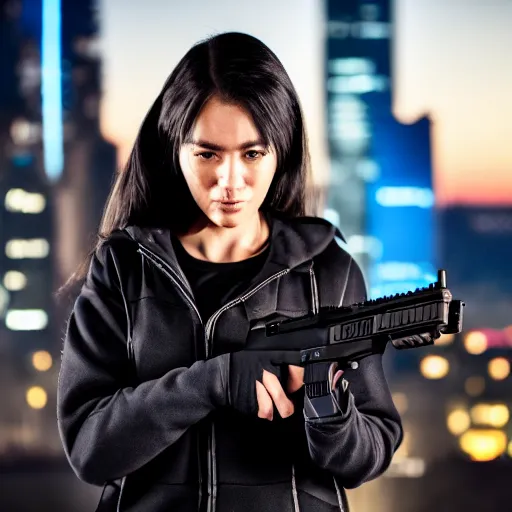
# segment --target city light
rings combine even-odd
[[[466,379],[465,384],[465,390],[468,395],[475,397],[480,395],[484,392],[485,388],[485,379],[480,376],[471,376]]]
[[[19,188],[14,189],[10,189],[5,196],[5,208],[9,211],[14,212],[18,212],[26,214],[39,214],[45,209],[46,203],[45,197],[39,193],[31,193]]]
[[[459,441],[461,450],[468,455],[472,460],[481,462],[486,461],[490,461],[495,459],[504,453],[507,448],[507,438],[505,433],[500,430],[482,430],[472,429],[465,432],[461,437]]]
[[[7,271],[4,276],[3,283],[5,288],[10,291],[19,291],[25,288],[27,281],[26,275],[21,272],[17,271]]]
[[[429,208],[433,207],[435,199],[432,189],[428,188],[399,186],[401,187],[380,187],[376,192],[376,202],[380,205],[386,207],[410,207]]]
[[[467,334],[464,340],[464,345],[467,352],[474,355],[479,355],[485,352],[487,348],[488,342],[486,335],[483,333],[478,331],[474,331]]]
[[[34,409],[41,409],[45,407],[47,403],[47,394],[45,390],[39,386],[35,386],[28,389],[26,395],[26,400],[29,406]]]
[[[510,372],[510,362],[506,358],[502,357],[498,357],[490,360],[488,364],[488,372],[491,378],[495,380],[503,380],[509,376]]]
[[[43,330],[48,324],[48,315],[44,310],[34,309],[28,309],[24,310],[18,309],[7,310],[5,323],[8,329],[15,331],[24,331]]]
[[[61,78],[61,4],[60,0],[43,0],[42,5],[41,70],[42,74],[41,89],[43,127],[44,162],[44,167],[49,177],[55,180],[61,175],[64,164],[63,139],[62,93]]]
[[[471,425],[471,420],[469,415],[467,411],[463,409],[459,408],[455,409],[448,414],[447,421],[447,428],[453,435],[458,436],[468,430]]]
[[[7,242],[5,249],[6,256],[11,259],[35,259],[44,258],[48,256],[50,250],[50,246],[48,240],[41,238],[37,238],[35,239],[13,239]]]
[[[471,408],[470,413],[473,424],[483,426],[489,426],[499,428],[505,426],[509,420],[510,415],[508,408],[505,404],[482,404],[484,403],[475,405]]]
[[[32,363],[34,367],[37,371],[44,372],[49,370],[52,366],[53,362],[51,354],[48,352],[43,350],[33,353],[32,358]]]
[[[447,359],[440,356],[431,355],[424,357],[420,363],[420,370],[422,374],[425,378],[432,379],[440,379],[444,377],[448,374],[449,370],[449,363]]]

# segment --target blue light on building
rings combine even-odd
[[[51,180],[57,180],[63,171],[64,162],[63,141],[62,93],[61,46],[61,0],[43,0],[42,11],[41,63],[42,80],[41,84],[44,160],[45,171]]]
[[[369,271],[370,295],[376,297],[413,290],[436,281],[436,247],[434,206],[435,200],[432,184],[432,173],[430,131],[430,119],[423,118],[412,124],[406,125],[399,122],[392,116],[390,94],[365,94],[372,139],[369,151],[379,170],[374,180],[367,182],[366,220],[368,234],[379,241],[382,248],[381,253],[374,257]]]

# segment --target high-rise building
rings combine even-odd
[[[512,207],[497,207],[455,206],[446,208],[439,213],[440,241],[439,245],[441,257],[450,277],[450,287],[459,295],[467,298],[466,329],[502,329],[512,324],[510,309],[512,302],[512,271],[510,265],[512,258]]]
[[[101,57],[99,52],[97,8],[95,0],[62,0],[62,32],[64,143],[65,160],[62,175],[56,178],[56,211],[58,284],[62,283],[79,265],[91,247],[114,176],[116,167],[117,151],[113,145],[104,139],[100,131],[99,112],[101,93]]]
[[[34,454],[55,448],[58,437],[49,435],[54,418],[52,403],[54,396],[52,383],[56,350],[53,307],[53,218],[51,190],[43,165],[40,46],[40,28],[33,18],[41,15],[33,0],[24,2],[5,1],[0,4],[0,33],[2,37],[1,51],[7,55],[1,60],[2,92],[0,96],[0,280],[4,294],[3,314],[0,323],[0,383],[7,392],[0,395],[0,452],[4,460],[20,454]]]
[[[392,116],[392,63],[391,54],[393,30],[392,17],[393,2],[389,0],[351,0],[343,1],[329,0],[327,4],[328,18],[327,37],[327,105],[329,128],[328,132],[331,161],[331,185],[327,199],[327,217],[335,221],[347,238],[348,249],[363,267],[369,285],[371,298],[388,295],[424,286],[435,280],[435,250],[432,206],[434,202],[431,179],[430,136],[430,121],[425,118],[412,125],[402,125]]]

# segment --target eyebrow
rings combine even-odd
[[[204,140],[189,140],[188,143],[194,145],[213,151],[226,151],[227,149],[220,145]],[[241,144],[235,149],[242,150],[247,149],[251,147],[258,146],[266,146],[263,140],[254,140],[252,141],[248,141]]]

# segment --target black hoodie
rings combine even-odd
[[[66,454],[77,476],[88,483],[107,486],[99,510],[146,512],[181,511],[230,512],[297,512],[346,510],[344,488],[353,488],[380,475],[388,466],[402,438],[401,420],[394,406],[383,371],[381,354],[365,358],[357,370],[347,370],[344,376],[350,383],[349,407],[344,415],[306,420],[302,412],[303,390],[294,394],[295,413],[287,419],[276,417],[271,421],[243,415],[229,408],[218,407],[219,378],[214,362],[217,355],[242,349],[250,328],[263,320],[302,316],[323,305],[348,305],[365,299],[366,292],[361,270],[349,254],[340,248],[335,239],[337,230],[325,220],[307,217],[291,220],[272,219],[270,252],[262,269],[242,295],[227,304],[202,323],[188,284],[178,264],[168,230],[132,228],[115,232],[96,253],[69,320],[58,384],[58,424]]]

